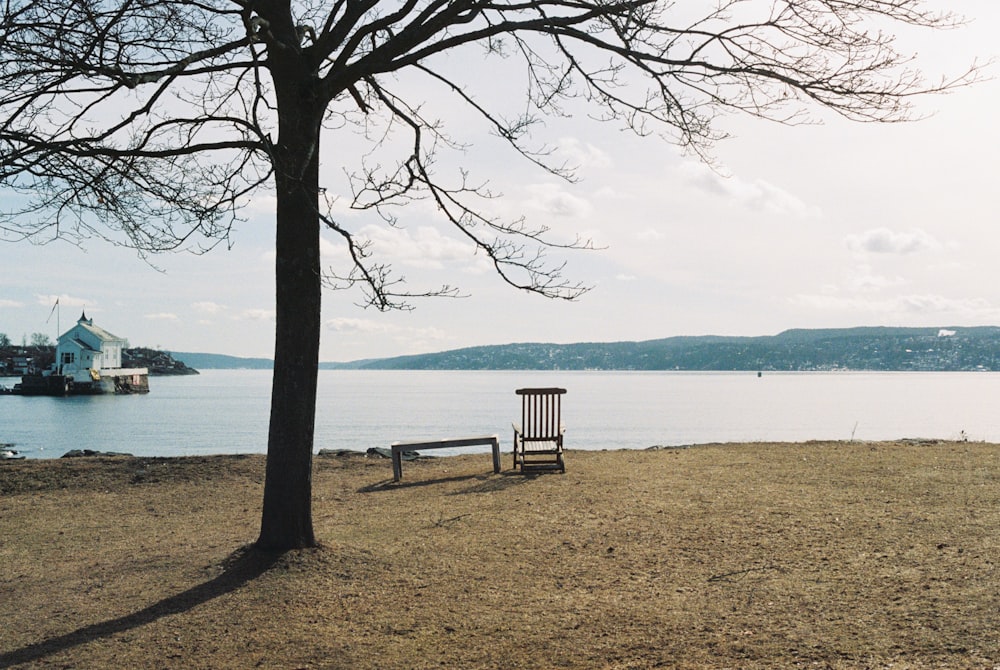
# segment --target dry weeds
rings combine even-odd
[[[390,462],[356,457],[316,458],[314,520],[323,548],[266,557],[239,548],[255,538],[261,494],[262,456],[0,462],[0,667],[110,668],[995,668],[1000,662],[997,530],[1000,526],[1000,445],[968,443],[812,443],[717,445],[677,450],[568,453],[566,475],[491,474],[488,453],[404,464],[404,482],[392,484]]]

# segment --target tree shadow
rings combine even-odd
[[[263,574],[280,559],[284,552],[262,552],[249,545],[234,552],[226,561],[224,571],[216,577],[176,595],[164,599],[136,612],[113,619],[89,625],[59,636],[31,644],[16,650],[0,653],[0,668],[37,661],[46,657],[98,639],[105,638],[152,623],[164,617],[186,612],[200,605],[238,589]]]
[[[505,490],[514,487],[524,485],[537,479],[540,473],[532,473],[510,470],[512,471],[506,471],[494,476],[480,479],[480,481],[472,486],[466,488],[452,493],[449,495],[461,495],[473,493],[487,493]]]
[[[403,480],[397,481],[388,479],[373,483],[358,489],[358,493],[369,493],[380,492],[437,485],[448,483],[472,481],[473,485],[450,493],[446,495],[459,495],[473,493],[480,493],[503,490],[529,482],[546,473],[536,472],[504,471],[500,473],[462,475],[416,480]]]
[[[427,486],[451,482],[466,481],[472,479],[477,479],[481,475],[455,475],[457,476],[441,477],[431,479],[415,480],[402,480],[396,481],[392,479],[383,480],[363,487],[358,490],[359,493],[370,493],[384,491]]]

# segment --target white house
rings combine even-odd
[[[56,374],[80,378],[77,373],[95,371],[99,377],[100,372],[121,369],[122,352],[126,343],[124,339],[117,337],[97,326],[83,313],[75,326],[59,337],[56,351],[55,370]]]
[[[148,368],[122,368],[122,356],[126,341],[98,327],[83,313],[75,326],[60,336],[56,349],[56,358],[51,369],[40,373],[23,374],[21,384],[15,385],[15,391],[25,395],[39,395],[116,394],[149,393]]]

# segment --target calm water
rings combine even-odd
[[[504,450],[510,450],[510,425],[520,411],[514,389],[523,386],[565,386],[569,391],[563,402],[568,448],[610,449],[736,441],[796,441],[813,439],[872,440],[911,437],[958,439],[964,434],[971,440],[1000,441],[1000,373],[773,373],[757,378],[755,373],[321,371],[315,448],[364,450],[402,440],[499,433]],[[78,447],[148,456],[265,452],[270,388],[270,371],[207,371],[192,377],[153,377],[150,395],[59,398],[0,396],[0,442],[13,442],[28,458],[52,458]],[[16,379],[0,379],[0,384],[12,385]]]

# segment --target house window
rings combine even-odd
[[[63,365],[69,365],[74,363],[75,359],[75,353],[71,352],[64,352],[62,355],[62,359],[61,361]]]

